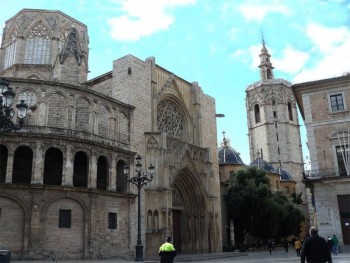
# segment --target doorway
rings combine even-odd
[[[349,207],[350,201],[350,195],[339,195],[338,198],[338,202],[340,218],[341,227],[342,231],[343,241],[344,245],[350,245],[350,205]]]
[[[175,248],[178,253],[180,253],[182,252],[181,243],[181,219],[182,215],[181,210],[174,210],[172,211],[173,217],[173,243]]]

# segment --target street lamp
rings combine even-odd
[[[19,124],[17,125],[14,124],[11,119],[14,117],[15,113],[12,108],[12,104],[15,96],[16,95],[13,91],[11,87],[9,87],[9,83],[4,79],[0,79],[0,133],[3,133],[18,130],[22,128],[24,124],[24,120],[28,106],[24,102],[22,99],[16,106],[18,110]]]
[[[150,164],[148,173],[146,172],[142,172],[142,166],[141,162],[142,158],[138,153],[136,160],[135,169],[137,176],[129,178],[128,179],[129,173],[129,166],[126,164],[124,167],[124,173],[128,182],[133,184],[137,186],[138,192],[138,224],[137,243],[135,247],[136,249],[136,254],[135,261],[143,261],[143,247],[141,237],[141,204],[140,191],[141,187],[145,185],[153,180],[154,172],[154,165]]]

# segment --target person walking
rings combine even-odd
[[[338,243],[339,243],[338,239],[335,234],[334,234],[332,238],[331,237],[332,243],[332,250],[335,256],[336,255],[338,254]]]
[[[285,239],[283,243],[284,248],[286,253],[288,253],[289,243],[287,239]]]
[[[310,263],[326,263],[324,262],[332,263],[332,259],[330,251],[326,240],[318,235],[318,229],[315,227],[311,227],[310,230],[310,236],[305,239],[302,247],[301,254],[301,263],[305,263],[305,260]]]
[[[333,252],[333,244],[332,240],[330,236],[328,236],[327,240],[327,244],[331,252]]]
[[[301,245],[302,247],[301,241],[299,239],[295,239],[297,240],[294,242],[294,249],[296,250],[297,256],[298,257],[300,257]]]
[[[173,263],[174,259],[175,256],[176,258],[176,251],[173,245],[173,244],[169,243],[171,242],[171,237],[167,237],[166,241],[161,246],[159,250],[160,262],[163,263]]]
[[[270,255],[272,254],[273,246],[272,242],[269,238],[268,242],[267,247],[269,251]]]

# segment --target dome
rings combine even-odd
[[[218,153],[219,165],[227,164],[240,165],[244,165],[243,161],[242,161],[239,153],[231,147],[229,146],[229,142],[224,136],[223,145],[223,146],[218,149]]]
[[[253,161],[249,166],[253,166],[258,167],[268,173],[277,173],[276,169],[268,162],[264,160],[259,157]]]
[[[280,167],[279,166],[276,170],[276,172],[280,174],[281,176],[281,181],[294,181],[292,177],[289,172],[288,172],[282,168]]]

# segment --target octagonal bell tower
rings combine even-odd
[[[291,87],[291,83],[283,79],[275,79],[273,72],[274,68],[270,60],[271,56],[268,51],[263,40],[260,56],[260,80],[248,86],[246,90],[246,104],[250,153],[250,157],[251,161],[257,158],[258,153],[262,158],[270,163],[276,168],[280,167],[288,171],[296,182],[298,182],[297,187],[298,192],[302,191],[303,186],[301,182],[301,173],[303,169],[302,149],[298,116],[296,104]]]

